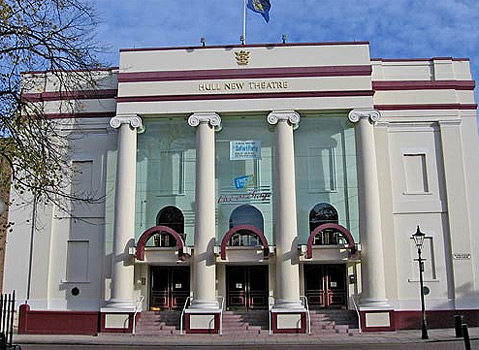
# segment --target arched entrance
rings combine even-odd
[[[305,292],[310,308],[314,309],[325,308],[343,308],[347,306],[347,296],[346,265],[343,263],[330,264],[332,263],[322,264],[306,263],[304,266],[304,286]],[[349,249],[350,255],[355,253],[355,249],[354,239],[349,231],[344,227],[338,224],[339,218],[337,210],[331,204],[325,203],[319,203],[312,208],[310,212],[309,219],[310,235],[307,244],[306,259],[313,259],[313,246],[318,245],[336,246]]]
[[[153,310],[158,310],[181,309],[190,293],[190,270],[189,266],[167,266],[153,265],[149,267],[149,284],[150,288],[149,297],[149,307]],[[154,254],[162,254],[171,253],[171,248],[176,248],[178,252],[178,260],[184,260],[184,240],[185,236],[184,231],[184,218],[180,209],[170,206],[160,210],[157,216],[157,225],[145,231],[141,236],[137,244],[137,260],[144,260],[145,247],[160,248],[154,250]]]
[[[256,309],[266,309],[268,306],[268,265],[255,264],[246,261],[247,265],[226,265],[226,301],[228,309],[241,309],[245,310]],[[248,249],[255,247],[262,246],[263,250],[263,261],[269,258],[269,248],[267,240],[263,233],[264,227],[264,220],[261,211],[250,205],[242,205],[231,212],[229,223],[230,229],[223,238],[221,245],[221,259],[226,260],[226,246]]]

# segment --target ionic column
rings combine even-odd
[[[189,117],[188,122],[190,126],[197,127],[196,148],[196,177],[195,210],[194,255],[194,263],[193,276],[194,284],[193,301],[191,309],[203,309],[218,308],[218,304],[216,300],[216,285],[214,249],[215,241],[215,133],[214,127],[221,125],[221,119],[216,113],[195,113]]]
[[[274,204],[275,230],[276,256],[276,281],[275,302],[274,309],[297,309],[302,308],[299,287],[299,272],[297,242],[297,228],[295,178],[293,127],[300,122],[300,115],[294,111],[279,111],[270,113],[267,118],[268,123],[276,126],[274,134]]]
[[[135,115],[119,115],[114,117],[109,121],[112,128],[119,129],[118,140],[115,206],[113,248],[112,265],[111,288],[111,298],[106,306],[109,308],[130,308],[135,306],[133,294],[134,290],[134,265],[132,259],[129,254],[129,247],[135,246],[135,208],[136,186],[136,164],[137,142],[137,130],[143,127],[142,121],[140,117]]]
[[[362,280],[361,307],[377,307],[381,308],[389,306],[386,297],[384,263],[384,259],[381,226],[380,201],[374,135],[374,124],[380,119],[380,113],[375,110],[352,110],[348,117],[351,122],[358,123],[356,127],[356,145],[358,180],[359,212],[359,227],[362,247],[361,256]]]

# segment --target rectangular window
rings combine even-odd
[[[332,192],[336,191],[334,151],[334,149],[330,147],[309,147],[307,156],[308,160],[308,186],[309,192]]]
[[[68,282],[88,282],[88,261],[89,241],[68,241],[67,246],[67,265],[66,278]]]
[[[406,194],[428,193],[429,189],[427,172],[426,153],[420,153],[418,154],[403,154],[406,182]]]

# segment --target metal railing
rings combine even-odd
[[[185,303],[181,313],[180,320],[180,335],[184,335],[184,331],[183,329],[184,323],[184,319],[185,311],[190,302],[192,298],[190,295],[185,301]]]
[[[223,296],[219,296],[218,299],[221,299],[221,303],[219,300],[218,302],[220,306],[220,320],[219,335],[222,335],[223,327],[223,314],[224,302],[224,298]]]
[[[135,307],[135,310],[133,318],[132,335],[135,335],[136,333],[136,319],[138,312],[142,310],[142,304],[144,300],[144,296],[140,295],[137,299]]]
[[[306,310],[307,314],[308,326],[308,334],[311,334],[311,320],[309,306],[308,301],[306,296],[300,296],[301,301]]]
[[[13,344],[13,328],[15,309],[15,290],[11,294],[0,294],[0,312],[1,316],[0,325],[0,349],[14,348],[15,349],[21,349],[21,347]]]
[[[355,310],[357,314],[358,322],[358,327],[359,333],[362,333],[361,319],[361,315],[360,315],[358,303],[356,301],[356,297],[358,297],[358,295],[351,295],[351,300],[353,304]]]
[[[269,313],[268,311],[269,317],[269,335],[272,335],[272,310],[274,303],[274,297],[270,296],[269,295],[268,301],[269,299]]]

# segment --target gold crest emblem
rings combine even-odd
[[[241,50],[241,51],[235,53],[236,60],[238,65],[248,65],[250,57],[250,52]]]

